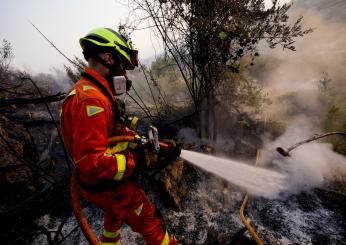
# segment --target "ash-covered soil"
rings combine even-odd
[[[346,199],[345,194],[329,189],[336,186],[330,183],[328,187],[324,187],[279,199],[270,200],[262,198],[251,197],[245,214],[250,220],[255,229],[266,244],[346,244],[346,209]],[[181,204],[180,210],[173,210],[166,208],[155,192],[149,191],[149,197],[163,213],[168,227],[178,238],[186,241],[190,244],[256,244],[244,227],[239,216],[239,211],[243,198],[243,194],[238,188],[199,170],[186,165],[184,176],[189,183],[190,191]],[[84,212],[90,219],[94,232],[99,233],[102,227],[102,212],[86,204]],[[131,231],[130,227],[123,225],[122,230],[122,244],[145,244],[142,240],[140,235]],[[67,237],[62,244],[87,244],[81,232],[76,230]],[[58,226],[61,219],[50,215],[45,215],[35,221],[42,226],[52,227],[52,223]],[[63,229],[63,234],[67,235],[77,226],[74,217],[70,217]],[[35,240],[32,244],[45,244],[46,236],[42,235]]]

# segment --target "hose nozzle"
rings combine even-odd
[[[286,157],[290,156],[288,151],[281,147],[277,147],[276,149],[282,156]]]

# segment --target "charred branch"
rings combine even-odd
[[[36,104],[40,104],[54,102],[60,101],[64,99],[65,97],[65,93],[61,93],[61,92],[54,95],[52,95],[36,98],[28,98],[30,99],[25,98],[21,98],[5,99],[0,99],[0,107],[2,107],[12,105],[19,105]]]
[[[31,120],[29,121],[20,121],[21,124],[26,127],[40,127],[44,126],[48,124],[53,124],[54,126],[54,122],[51,120]],[[59,124],[59,122],[56,123]]]

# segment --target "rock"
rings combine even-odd
[[[164,198],[164,202],[169,206],[179,210],[181,207],[181,202],[183,198],[188,192],[188,188],[186,183],[182,177],[183,173],[184,164],[184,160],[180,159],[176,159],[169,164],[164,170],[159,173],[159,177],[157,181],[159,186],[160,191]]]

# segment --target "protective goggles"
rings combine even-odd
[[[124,65],[126,66],[124,68],[127,70],[132,70],[139,65],[138,52],[137,50],[131,49],[118,43],[117,42],[118,47],[127,53],[130,57],[130,62],[132,64],[128,64],[126,63],[130,63],[128,62],[124,62],[128,65]]]

